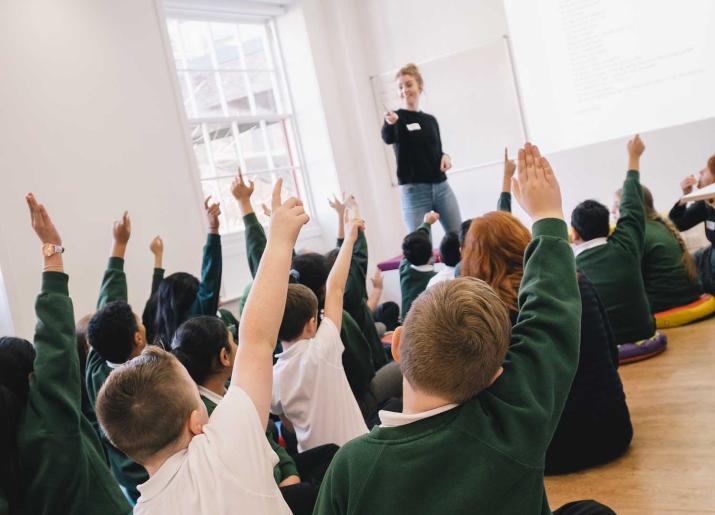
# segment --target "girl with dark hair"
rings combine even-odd
[[[179,325],[191,317],[199,315],[216,315],[218,308],[222,271],[222,262],[221,241],[219,233],[219,216],[221,212],[218,203],[209,204],[210,197],[204,202],[209,223],[209,233],[203,253],[201,280],[190,274],[183,272],[174,273],[163,279],[147,307],[144,316],[153,319],[153,324],[147,327],[148,331],[151,327],[152,334],[147,334],[149,341],[168,349]]]
[[[224,396],[227,382],[230,380],[237,353],[237,345],[234,340],[232,328],[227,326],[221,319],[213,316],[197,316],[183,323],[175,333],[171,346],[171,351],[185,367],[197,385],[202,399],[210,415]],[[274,477],[288,505],[294,514],[308,514],[312,513],[320,484],[330,462],[337,449],[335,445],[322,446],[296,456],[294,460],[275,440],[276,429],[271,420],[266,435],[269,443],[278,456],[279,462],[274,468]]]
[[[663,217],[655,210],[652,193],[645,185],[641,185],[645,205],[646,217],[645,245],[642,261],[642,271],[645,289],[652,314],[690,304],[701,296],[702,292],[695,263],[680,233],[671,220]],[[612,213],[617,220],[619,212],[617,207],[620,203],[621,190],[618,189]]]
[[[0,512],[9,514],[62,513],[77,515],[117,515],[129,513],[130,508],[107,466],[100,441],[91,424],[82,414],[80,384],[82,380],[76,342],[72,302],[68,294],[68,277],[64,272],[62,257],[62,241],[45,208],[29,193],[27,199],[33,227],[42,244],[44,267],[41,290],[35,305],[37,319],[34,346],[25,340],[11,337],[0,338]]]

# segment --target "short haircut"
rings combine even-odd
[[[183,323],[176,331],[171,344],[171,351],[187,370],[194,382],[201,385],[210,377],[222,369],[219,356],[222,349],[230,353],[231,349],[228,338],[228,329],[224,321],[215,316],[204,315],[192,318]]]
[[[450,267],[455,267],[459,262],[461,258],[460,251],[460,242],[457,232],[447,232],[440,243],[440,255],[442,263]]]
[[[123,301],[114,301],[108,303],[101,309],[94,314],[90,320],[87,330],[87,337],[90,344],[103,359],[111,363],[121,364],[128,360],[135,346],[135,334],[138,330],[137,320],[130,305]]]
[[[610,214],[608,208],[596,200],[586,200],[577,205],[573,211],[571,217],[571,226],[576,230],[583,241],[589,241],[596,238],[608,236],[610,227],[609,224],[609,218]]]
[[[313,291],[305,285],[299,284],[289,284],[284,314],[279,331],[279,339],[288,342],[293,341],[301,335],[307,322],[318,314],[318,300]]]
[[[402,249],[404,257],[410,264],[417,266],[428,264],[433,256],[432,244],[429,236],[422,231],[416,231],[407,235],[404,239],[402,245]]]
[[[182,387],[181,364],[171,354],[156,346],[148,346],[142,353],[111,373],[100,390],[96,402],[96,413],[101,426],[112,444],[135,461],[142,464],[180,437],[184,426],[192,411],[198,408],[195,392]]]
[[[451,281],[442,282],[426,290],[414,301],[403,325],[400,347],[401,367],[404,376],[416,390],[440,396],[456,403],[461,403],[471,398],[487,387],[502,364],[510,342],[511,324],[506,307],[491,287],[483,281],[469,277],[461,277]]]
[[[320,302],[324,301],[325,290],[325,286],[330,269],[327,258],[320,254],[311,252],[296,255],[293,259],[293,269],[297,271],[299,275],[299,283],[304,285],[311,289]]]

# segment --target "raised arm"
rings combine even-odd
[[[274,188],[272,198],[272,213],[270,231],[265,252],[258,268],[254,283],[243,311],[239,331],[239,340],[238,355],[234,365],[231,381],[247,393],[255,405],[262,427],[266,427],[272,392],[272,379],[273,353],[285,307],[288,283],[288,278],[292,257],[292,251],[301,228],[309,219],[299,199],[291,198],[281,204],[282,179],[279,179]]]
[[[505,146],[504,157],[504,164],[501,193],[497,205],[497,210],[511,213],[511,182],[516,170],[516,163],[508,157],[508,150]]]
[[[255,188],[253,181],[245,182],[240,168],[237,175],[232,184],[231,190],[234,197],[237,200],[244,222],[246,250],[249,267],[252,277],[256,275],[261,258],[266,247],[266,236],[263,227],[256,216],[250,200]]]
[[[382,295],[384,283],[382,273],[380,269],[376,268],[373,276],[371,280],[373,288],[368,298],[367,303],[368,308],[373,312],[376,310]]]
[[[127,211],[125,211],[121,219],[113,223],[113,241],[110,258],[105,272],[103,277],[96,309],[100,309],[109,302],[119,300],[127,302],[128,298],[126,276],[124,270],[124,259],[127,245],[131,235],[131,221]]]
[[[81,400],[79,360],[76,350],[73,307],[68,292],[68,277],[64,272],[61,250],[62,240],[44,206],[38,203],[32,194],[28,194],[26,200],[30,211],[32,226],[43,245],[44,265],[41,291],[36,301],[35,308],[37,319],[34,341],[36,354],[31,382],[35,397],[34,401],[40,403],[42,417],[51,422],[53,432],[61,434],[78,432],[81,413]]]
[[[221,212],[219,203],[210,203],[210,196],[204,200],[204,206],[208,222],[209,230],[206,243],[203,250],[201,277],[195,303],[189,312],[205,315],[215,315],[218,309],[222,275],[222,255],[221,238],[219,232],[219,217]]]
[[[350,222],[345,240],[327,279],[326,286],[326,293],[324,309],[324,316],[333,322],[339,332],[340,331],[342,322],[343,302],[346,283],[348,277],[354,244],[358,237],[358,233],[364,226],[362,220],[357,219]]]
[[[346,197],[344,191],[341,199],[334,195],[332,200],[328,199],[329,204],[332,209],[336,212],[338,219],[337,242],[337,247],[341,246],[343,241],[345,237],[345,227],[344,222],[345,212],[347,208],[345,201]]]
[[[646,216],[639,175],[640,165],[640,158],[646,148],[640,137],[636,135],[627,145],[628,153],[628,169],[627,176],[623,186],[620,207],[620,215],[613,233],[609,238],[609,242],[620,245],[639,258],[643,253],[645,245],[645,236]]]
[[[152,278],[151,295],[154,295],[163,279],[165,271],[163,267],[163,252],[164,250],[163,241],[160,236],[156,236],[150,244],[150,250],[154,257],[154,266]]]
[[[578,364],[581,308],[574,257],[567,238],[567,227],[563,220],[559,185],[547,160],[541,157],[536,147],[528,144],[519,153],[519,167],[518,180],[511,181],[515,197],[533,220],[533,239],[525,251],[524,273],[519,293],[519,313],[517,322],[512,331],[511,344],[505,359],[503,376],[480,395],[480,405],[475,421],[486,431],[490,431],[524,459],[533,464],[543,462],[543,455],[557,424]],[[488,420],[483,417],[483,410],[491,410],[501,416]],[[507,404],[513,409],[504,409]]]

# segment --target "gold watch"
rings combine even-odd
[[[49,243],[44,243],[42,246],[42,252],[45,257],[50,257],[56,254],[62,254],[66,250],[62,246]]]

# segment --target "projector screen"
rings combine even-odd
[[[715,116],[715,31],[712,26],[715,15],[715,0],[664,1],[660,0],[504,0],[512,50],[529,137],[547,151],[571,148],[698,120]]]

